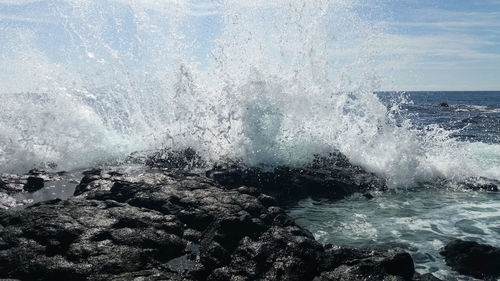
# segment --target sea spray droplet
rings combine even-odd
[[[380,81],[374,63],[380,31],[363,13],[362,4],[355,1],[308,1],[284,0],[270,3],[259,1],[225,1],[216,3],[128,1],[43,1],[25,2],[16,5],[30,20],[23,23],[2,21],[0,28],[0,58],[2,88],[0,108],[0,170],[24,170],[50,162],[57,163],[61,169],[71,169],[124,158],[133,151],[166,147],[174,149],[192,147],[208,162],[225,157],[241,159],[251,165],[298,165],[312,160],[314,154],[330,152],[337,149],[354,163],[385,177],[391,187],[408,186],[437,177],[458,180],[480,176],[499,179],[497,161],[480,162],[468,144],[451,139],[453,132],[431,124],[424,128],[414,126],[402,112],[387,108],[374,93]],[[31,15],[47,15],[42,19],[33,19]]]

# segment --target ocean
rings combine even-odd
[[[337,202],[323,202],[305,199],[287,212],[320,241],[349,246],[388,248],[398,247],[412,253],[418,272],[431,272],[446,280],[463,279],[446,266],[438,252],[451,239],[462,238],[500,246],[500,194],[467,190],[466,184],[500,183],[500,92],[379,92],[384,69],[398,70],[399,54],[379,56],[388,33],[370,18],[373,4],[365,5],[360,1],[215,1],[41,0],[37,1],[3,1],[0,5],[0,85],[0,173],[24,173],[34,168],[78,174],[89,167],[121,164],[133,153],[192,148],[208,166],[229,159],[266,170],[279,166],[300,167],[309,163],[317,156],[339,151],[352,163],[384,179],[388,186],[388,192],[374,193],[372,201],[357,195]],[[71,197],[73,192],[66,192],[62,197]]]
[[[306,199],[289,209],[289,214],[302,226],[310,230],[319,241],[347,246],[387,249],[400,248],[412,254],[417,271],[423,273],[430,272],[444,280],[472,280],[471,277],[460,276],[448,267],[439,253],[440,249],[450,241],[459,238],[500,247],[500,196],[499,192],[473,191],[456,186],[436,182],[418,184],[413,187],[375,194],[374,199],[368,200],[359,194],[337,202],[325,202]],[[402,107],[405,111],[405,115],[419,128],[423,131],[427,126],[435,124],[446,130],[452,131],[452,137],[474,148],[477,158],[481,158],[491,169],[500,170],[500,92],[491,92],[471,91],[469,92],[407,92],[401,95],[407,100]],[[401,93],[378,93],[379,98],[388,106],[393,99],[400,99]]]

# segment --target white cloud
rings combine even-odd
[[[48,24],[52,23],[50,20],[42,17],[35,18],[33,17],[23,16],[8,14],[1,14],[0,12],[0,20],[15,22],[35,23],[36,24]]]
[[[0,4],[13,5],[23,5],[31,3],[40,2],[42,1],[40,0],[0,0]]]
[[[500,59],[500,54],[483,52],[478,50],[485,46],[491,45],[496,43],[466,34],[448,34],[430,35],[386,34],[381,36],[382,44],[381,49],[381,53],[387,55],[411,55],[428,56],[451,57],[465,59]]]

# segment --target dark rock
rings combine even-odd
[[[413,261],[410,255],[406,253],[376,252],[377,251],[358,250],[332,246],[326,246],[326,258],[323,262],[323,271],[318,280],[325,281],[336,280],[340,281],[361,280],[371,281],[386,280],[420,280],[420,275],[415,273]]]
[[[498,192],[499,190],[500,185],[500,181],[481,177],[477,178],[470,178],[463,182],[462,184],[465,188],[473,190],[481,190],[493,192]]]
[[[413,263],[408,254],[349,249],[318,243],[310,233],[297,225],[279,206],[277,201],[267,191],[288,194],[283,198],[295,198],[310,195],[332,195],[328,198],[337,198],[351,192],[386,187],[384,183],[339,157],[335,159],[318,159],[306,169],[277,168],[273,172],[237,167],[229,169],[213,170],[207,173],[228,185],[222,186],[212,179],[169,167],[169,174],[146,171],[136,176],[130,176],[107,169],[94,169],[86,171],[75,193],[77,197],[65,201],[57,200],[35,204],[23,210],[11,210],[0,212],[0,278],[16,278],[24,280],[312,280],[317,276],[321,280],[410,280],[414,272]],[[334,194],[326,188],[338,188],[342,193]],[[422,280],[420,275],[415,274],[414,280]],[[354,180],[347,175],[354,171]],[[247,185],[237,185],[243,182],[252,183]]]
[[[459,181],[455,180],[452,180],[444,178],[436,178],[429,182],[423,182],[422,184],[433,187],[441,188],[444,187],[453,189],[460,188],[472,190],[477,191],[498,192],[500,187],[500,181],[484,177],[471,177]]]
[[[106,280],[118,273],[131,272],[151,268],[161,260],[170,259],[183,254],[185,243],[180,236],[184,227],[172,216],[166,216],[155,211],[136,208],[129,205],[109,201],[81,200],[72,199],[67,201],[56,200],[32,206],[20,211],[6,211],[0,214],[0,224],[5,227],[0,231],[0,239],[5,242],[0,251],[0,277],[18,278],[24,280],[86,280],[90,277],[100,280]]]
[[[195,150],[191,148],[187,148],[182,150],[174,150],[167,148],[162,149],[162,150],[155,152],[151,155],[145,160],[145,164],[151,167],[157,168],[168,169],[178,169],[191,170],[189,169],[204,167],[205,163],[202,158]]]
[[[109,190],[114,182],[116,180],[120,179],[121,174],[114,172],[114,175],[110,174],[111,171],[103,169],[91,169],[83,172],[82,173],[84,176],[80,182],[75,188],[74,195],[77,196],[81,195],[90,191],[94,192],[101,191]],[[112,178],[114,179],[112,181],[108,180]]]
[[[6,174],[0,174],[0,191],[10,195],[25,191],[24,190],[24,186],[26,185],[28,176],[24,175]]]
[[[281,202],[292,200],[297,200],[309,197],[327,199],[340,199],[357,192],[364,193],[371,190],[386,190],[386,185],[385,180],[372,173],[367,172],[360,167],[350,164],[346,157],[339,153],[333,153],[326,157],[317,156],[313,162],[302,168],[278,167],[271,171],[267,171],[254,167],[248,167],[241,163],[237,162],[229,162],[217,164],[205,174],[227,188],[237,188],[241,186],[251,186],[257,188],[259,192],[267,194],[276,198]]]
[[[396,253],[382,260],[380,264],[383,269],[383,271],[392,275],[402,276],[406,280],[410,280],[413,276],[415,272],[414,267],[413,261],[411,257],[408,253]]]
[[[449,107],[449,104],[445,102],[443,102],[439,104],[439,107]]]
[[[4,192],[11,195],[25,191],[32,192],[36,191],[44,187],[44,183],[50,181],[58,181],[62,179],[59,174],[55,173],[49,173],[45,171],[41,170],[34,169],[23,175],[9,174],[0,174],[0,192]]]
[[[496,280],[496,278],[500,277],[500,249],[490,246],[471,241],[465,241],[457,239],[447,244],[441,251],[441,255],[445,257],[446,263],[455,270],[461,274],[472,276],[479,279]]]
[[[67,172],[62,171],[56,172],[48,172],[44,170],[40,169],[32,169],[25,175],[30,176],[34,176],[42,179],[46,182],[51,181],[57,181],[61,180],[61,176],[62,176]]]
[[[15,207],[20,207],[30,204],[34,201],[30,199],[24,199],[23,193],[32,193],[44,188],[46,182],[54,182],[63,180],[62,172],[52,173],[37,169],[32,169],[26,174],[21,175],[13,174],[0,174],[0,209],[7,209]]]
[[[7,209],[26,205],[32,203],[32,200],[22,199],[18,198],[15,194],[23,193],[27,191],[25,188],[28,182],[28,175],[2,174],[0,174],[0,209]]]
[[[442,280],[436,277],[430,273],[426,273],[426,274],[419,275],[417,274],[415,275],[413,280],[416,281],[440,281]]]
[[[374,198],[374,196],[372,194],[368,193],[364,193],[363,196],[364,197],[369,200]]]
[[[34,192],[43,188],[44,186],[44,179],[39,177],[33,176],[29,176],[25,185],[24,186],[24,190],[30,192]]]
[[[279,280],[280,276],[290,280],[310,280],[317,272],[317,264],[323,247],[306,231],[295,225],[275,203],[272,198],[260,194],[256,197],[236,190],[224,190],[209,179],[197,176],[174,177],[156,173],[146,173],[136,177],[129,177],[103,170],[93,170],[85,173],[87,190],[80,189],[82,196],[65,201],[58,200],[34,205],[24,210],[0,213],[0,238],[3,242],[0,251],[0,277],[19,278],[24,280],[39,279],[104,280],[126,278],[133,276],[168,276],[173,279],[230,280],[233,273],[248,279],[263,279],[270,274],[274,277],[270,280]],[[171,266],[178,258],[191,265],[180,271],[171,272]],[[188,242],[195,246],[196,251],[186,249]],[[257,248],[259,254],[251,255]]]

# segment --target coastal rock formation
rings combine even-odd
[[[476,242],[457,239],[448,243],[441,251],[441,255],[445,256],[446,263],[455,270],[461,274],[472,276],[484,280],[496,280],[500,275],[500,248],[496,248],[489,245],[480,244]]]
[[[206,172],[207,177],[213,178],[217,182],[227,188],[235,188],[243,185],[255,187],[261,192],[272,196],[281,202],[291,200],[297,200],[309,197],[334,200],[343,198],[357,192],[364,193],[374,190],[386,190],[387,187],[384,179],[366,171],[360,167],[351,164],[345,156],[339,153],[332,153],[326,157],[316,156],[313,162],[300,168],[280,167],[275,168],[269,171],[254,167],[248,167],[241,163],[237,162],[228,162],[216,164],[212,169]]]
[[[420,275],[414,276],[415,274],[413,261],[410,255],[406,253],[387,253],[376,255],[368,251],[340,248],[327,245],[325,248],[330,257],[334,258],[330,267],[335,269],[330,271],[326,271],[321,274],[319,278],[320,281],[349,281],[364,280],[368,281],[385,280],[419,280]]]
[[[201,156],[193,149],[189,147],[181,150],[173,150],[168,148],[164,148],[158,151],[153,152],[146,156],[144,162],[147,166],[155,168],[172,169],[177,169],[188,170],[199,167],[203,167],[207,164],[203,160]]]
[[[421,280],[419,275],[414,275],[413,263],[408,254],[347,249],[318,243],[311,234],[294,223],[269,195],[264,195],[256,188],[244,186],[225,188],[209,178],[180,171],[170,173],[148,172],[133,177],[107,170],[94,169],[86,172],[76,192],[78,196],[65,201],[57,200],[36,204],[22,210],[9,210],[0,212],[0,278],[18,278],[24,280],[133,280],[140,277],[149,280],[311,280],[319,275],[322,280],[337,280],[349,275],[371,280],[376,277],[386,280]]]
[[[13,195],[21,193],[29,193],[37,191],[45,187],[45,182],[61,180],[60,174],[50,173],[42,170],[34,169],[23,175],[9,174],[0,174],[0,209],[6,209],[18,206],[29,204],[30,200],[22,200],[15,197]]]

